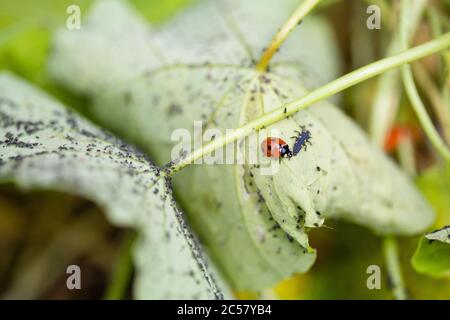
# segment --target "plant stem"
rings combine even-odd
[[[132,264],[131,252],[131,248],[135,240],[136,236],[136,232],[131,232],[126,235],[121,245],[117,263],[110,282],[105,294],[104,299],[109,300],[116,300],[123,299],[125,295],[129,282],[130,282],[133,269]]]
[[[401,71],[404,87],[405,85],[406,92],[413,108],[425,132],[432,144],[442,157],[448,161],[450,161],[450,150],[438,133],[427,113],[425,106],[422,101],[415,85],[412,73],[412,69],[410,65],[405,65],[401,67]],[[400,20],[400,42],[402,50],[406,50],[408,46],[408,19],[407,10],[410,2],[403,0],[401,4],[402,8],[401,12],[402,12]]]
[[[269,63],[273,56],[278,50],[281,45],[285,40],[289,34],[308,13],[321,1],[319,0],[304,0],[302,2],[277,33],[272,40],[270,44],[265,50],[258,63],[256,69],[260,71],[265,71]]]
[[[386,266],[390,286],[394,296],[398,300],[403,300],[407,299],[406,289],[403,280],[396,237],[391,236],[385,236],[382,240],[382,245]],[[421,17],[423,9],[426,5],[426,1],[418,2],[416,7],[406,6],[406,2],[402,0],[401,4],[400,15],[399,32],[393,40],[393,45],[403,50],[407,49],[406,44],[408,41],[408,37],[412,37]],[[413,177],[416,173],[416,166],[414,156],[414,150],[412,140],[408,139],[400,144],[398,150],[399,160],[403,169],[409,176]],[[378,133],[377,139],[384,138],[384,131],[376,130],[371,133]],[[400,90],[392,91],[392,93],[397,95]],[[395,102],[398,109],[398,104],[399,96]],[[384,106],[378,105],[378,109],[382,109]],[[372,123],[377,124],[375,117]],[[397,77],[395,77],[395,82],[397,85]],[[378,94],[384,94],[380,90]],[[391,121],[395,120],[392,116]]]
[[[386,136],[388,132],[393,125],[400,106],[401,92],[401,82],[399,69],[394,71],[385,73],[377,80],[373,103],[371,107],[371,112],[369,126],[369,131],[372,138],[379,146],[383,145]],[[419,24],[424,10],[426,8],[427,0],[417,0],[410,3],[407,11],[409,22],[409,30],[415,30]],[[401,41],[398,29],[397,23],[393,23],[388,30],[392,35],[386,54],[389,56],[401,52]],[[396,20],[398,14],[406,13],[405,9],[400,12],[400,2],[391,2],[391,5],[386,8]],[[412,37],[412,31],[407,35]]]
[[[437,131],[428,115],[425,107],[417,91],[413,78],[412,73],[410,65],[402,67],[402,76],[406,91],[415,112],[426,134],[430,140],[432,144],[442,157],[448,161],[450,161],[450,150],[442,139]]]
[[[427,96],[429,101],[431,105],[434,109],[437,120],[440,124],[445,141],[450,145],[450,105],[446,104],[445,100],[440,91],[436,86],[430,76],[425,69],[420,63],[416,63],[413,67],[413,72],[416,77],[418,85]]]
[[[405,286],[404,286],[402,274],[400,266],[399,256],[398,249],[398,244],[396,238],[391,236],[387,236],[382,239],[382,244],[384,257],[386,262],[387,273],[389,277],[389,283],[392,288],[393,293],[394,297],[398,300],[403,300],[407,299],[407,295]]]
[[[281,106],[242,126],[221,136],[197,149],[183,158],[178,162],[167,167],[166,170],[169,174],[173,174],[197,160],[217,149],[246,136],[253,132],[277,122],[315,103],[331,96],[363,81],[399,66],[422,58],[450,47],[450,32],[433,40],[390,57],[378,61],[365,66],[347,74],[311,92],[300,98]]]

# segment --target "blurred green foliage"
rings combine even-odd
[[[419,188],[430,203],[431,203],[437,214],[437,220],[436,218],[435,228],[440,228],[446,225],[450,225],[450,164],[445,165],[436,165],[426,170],[418,177],[417,182]]]
[[[51,48],[51,35],[56,29],[64,24],[68,16],[67,7],[71,5],[78,5],[81,10],[81,19],[88,10],[94,0],[63,0],[59,1],[45,0],[40,1],[26,0],[0,2],[0,70],[8,70],[26,79],[49,92],[63,102],[87,115],[86,108],[86,102],[84,98],[73,94],[51,81],[46,70],[46,61]],[[171,0],[167,1],[149,0],[128,0],[136,9],[153,24],[162,23],[190,4],[197,0]]]
[[[438,278],[441,277],[450,277],[450,244],[438,241],[432,241],[425,238],[422,238],[419,243],[419,245],[412,259],[413,265],[416,271]]]

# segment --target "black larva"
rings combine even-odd
[[[312,145],[310,140],[311,138],[311,132],[308,130],[303,126],[301,126],[302,131],[301,132],[297,131],[296,130],[297,136],[291,137],[295,139],[295,140],[292,151],[292,155],[294,156],[296,155],[304,148],[306,152],[307,147],[307,143],[309,143],[309,145]]]

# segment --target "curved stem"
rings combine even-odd
[[[432,144],[439,153],[446,161],[450,161],[450,150],[438,133],[427,113],[426,109],[418,93],[416,86],[415,86],[411,69],[411,66],[402,66],[402,76],[406,91],[412,106],[426,134],[430,140]]]
[[[272,40],[270,44],[265,50],[258,63],[256,69],[260,71],[265,71],[269,63],[273,56],[278,50],[281,45],[285,40],[289,34],[308,13],[321,1],[319,0],[304,0],[298,7],[281,28],[277,33]]]
[[[450,150],[438,133],[427,113],[425,106],[422,101],[414,82],[411,65],[405,65],[401,67],[402,80],[406,90],[407,95],[416,114],[425,132],[432,144],[444,159],[450,162]],[[406,13],[409,2],[402,0],[402,13],[400,21],[400,42],[402,50],[406,50],[408,46],[408,18]]]
[[[383,145],[385,138],[395,121],[400,106],[401,92],[401,76],[399,71],[395,70],[384,74],[377,80],[373,103],[371,107],[371,112],[369,126],[369,132],[372,138],[379,146]],[[417,0],[409,3],[408,10],[400,11],[400,2],[391,2],[387,9],[395,19],[399,14],[408,14],[409,30],[416,30],[420,22],[423,12],[426,7],[426,0]],[[400,36],[398,30],[398,22],[392,24],[388,30],[393,34],[387,49],[386,55],[398,54],[401,50]]]
[[[389,284],[392,289],[394,297],[398,300],[403,300],[407,299],[406,289],[403,282],[402,272],[401,272],[398,249],[398,246],[396,238],[389,236],[387,236],[382,239],[383,252],[386,263],[387,272],[389,279]]]
[[[395,55],[370,64],[347,74],[309,93],[302,97],[284,105],[238,128],[223,135],[195,150],[179,161],[166,167],[167,174],[172,174],[178,171],[213,151],[248,135],[252,132],[268,126],[317,102],[327,98],[352,86],[370,78],[399,66],[422,58],[450,47],[450,32],[433,40]]]
[[[413,72],[416,78],[417,83],[422,92],[426,95],[431,106],[434,110],[435,115],[442,129],[442,134],[447,144],[450,144],[450,104],[446,103],[442,94],[433,81],[430,76],[425,69],[420,63],[418,63],[413,65]]]

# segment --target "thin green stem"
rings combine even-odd
[[[402,69],[402,76],[406,91],[409,98],[412,106],[426,134],[434,147],[439,153],[446,161],[450,161],[450,150],[443,140],[440,136],[430,118],[427,113],[426,109],[418,93],[413,79],[412,72],[410,66],[404,66]]]
[[[196,160],[227,144],[243,138],[253,132],[277,122],[317,102],[327,98],[359,83],[373,77],[392,69],[438,52],[450,47],[450,32],[449,32],[429,42],[375,62],[349,73],[309,93],[302,97],[284,105],[238,128],[223,135],[195,150],[177,162],[167,168],[167,173],[172,174],[191,164]]]
[[[130,232],[132,233],[127,234],[121,245],[117,263],[110,282],[105,294],[104,299],[109,300],[117,300],[125,298],[126,291],[130,282],[133,269],[132,262],[131,252],[131,248],[135,240],[136,236],[135,232]]]
[[[430,76],[425,69],[420,63],[413,64],[413,71],[420,89],[426,95],[431,106],[433,107],[435,115],[442,129],[442,133],[445,140],[447,144],[450,144],[450,105],[446,103],[442,94],[433,81]]]
[[[398,249],[398,245],[397,241],[395,237],[385,236],[382,241],[383,253],[386,263],[387,272],[389,279],[389,283],[392,289],[394,297],[398,300],[403,300],[407,299],[407,295],[405,286],[403,280],[400,264],[399,254]]]
[[[426,108],[420,97],[413,78],[412,69],[410,65],[403,65],[401,68],[402,79],[409,99],[414,110],[425,132],[432,144],[442,157],[448,161],[450,161],[450,150],[438,133],[427,113]],[[409,2],[402,0],[402,13],[400,21],[400,41],[402,50],[406,50],[408,46],[408,21],[407,10]]]
[[[386,135],[394,123],[397,114],[399,110],[401,94],[401,82],[399,69],[394,71],[385,73],[377,80],[373,103],[371,107],[371,113],[369,125],[369,133],[377,145],[382,146],[384,143]],[[415,30],[420,23],[423,11],[426,7],[426,0],[419,0],[411,2],[407,12],[409,21],[409,30]],[[388,30],[393,34],[386,52],[388,56],[399,53],[401,50],[400,38],[397,23],[393,23]],[[387,9],[395,19],[399,13],[405,13],[406,11],[400,12],[399,2],[391,2],[391,4]]]
[[[386,265],[386,272],[388,276],[391,289],[394,296],[397,300],[403,300],[407,299],[407,296],[402,274],[399,256],[398,246],[396,238],[392,236],[385,236],[382,240],[382,249]],[[400,35],[397,40],[401,49],[406,50],[406,45],[408,41],[408,36],[412,36],[416,26],[414,23],[409,31],[407,23],[411,13],[408,9],[411,9],[406,6],[406,2],[402,0],[400,14],[401,12],[400,23]],[[398,150],[400,162],[405,172],[411,175],[415,174],[414,154],[411,140],[402,143]],[[405,67],[411,67],[410,66],[402,66],[402,75]]]
[[[278,50],[281,45],[285,40],[289,34],[308,13],[321,1],[319,0],[304,0],[298,7],[285,23],[279,30],[272,40],[269,46],[265,50],[261,58],[256,67],[257,70],[261,71],[265,71],[269,63],[273,56]]]

